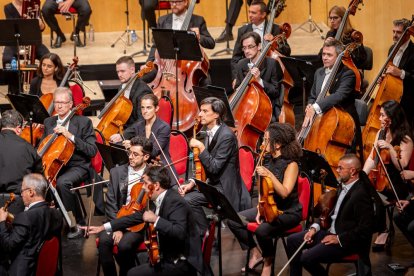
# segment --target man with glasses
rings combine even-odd
[[[243,35],[240,40],[241,40],[242,49],[246,58],[239,61],[236,67],[236,77],[233,82],[234,89],[237,90],[247,74],[250,72],[254,77],[254,81],[261,86],[269,97],[272,104],[272,108],[273,112],[272,121],[277,121],[281,108],[281,103],[279,103],[280,87],[281,80],[283,76],[281,68],[278,62],[271,58],[265,56],[265,58],[259,67],[254,66],[260,55],[262,46],[259,34],[255,32],[248,32]]]
[[[128,149],[129,163],[110,169],[110,181],[106,198],[106,217],[109,222],[117,218],[117,214],[123,205],[128,205],[133,200],[137,200],[137,198],[131,198],[131,190],[136,185],[142,185],[142,176],[153,148],[152,143],[144,137],[138,136],[130,139],[130,145]],[[118,252],[115,256],[117,262],[119,266],[119,275],[126,275],[129,269],[135,266],[135,254],[139,244],[143,242],[144,238],[142,231],[136,232],[131,232],[126,229],[110,232],[102,231],[99,235],[99,243],[98,247],[100,266],[101,264],[105,275],[117,275],[114,259],[113,248],[115,244],[118,248]]]
[[[57,115],[47,118],[44,122],[45,128],[43,138],[54,133],[65,136],[69,141],[75,145],[75,149],[73,154],[69,161],[60,171],[57,176],[57,183],[56,188],[67,211],[72,211],[78,225],[84,225],[85,222],[77,196],[70,189],[89,179],[89,171],[91,168],[91,158],[95,156],[97,151],[95,143],[96,139],[92,123],[89,117],[74,115],[64,127],[62,124],[70,114],[73,103],[72,94],[70,89],[65,87],[60,87],[55,90],[53,100],[55,111]],[[68,238],[77,238],[82,236],[82,232],[77,226],[76,231],[68,233]]]
[[[330,216],[331,224],[328,229],[321,229],[319,222],[315,223],[310,226],[309,230],[289,236],[287,242],[287,252],[289,256],[293,255],[304,241],[308,241],[302,249],[309,249],[305,251],[300,251],[292,261],[290,265],[290,276],[302,275],[302,266],[312,275],[328,275],[325,269],[320,263],[335,262],[340,260],[344,257],[353,254],[358,254],[360,259],[360,263],[358,275],[371,275],[369,254],[372,235],[375,224],[374,215],[374,207],[370,191],[370,184],[368,179],[364,172],[360,175],[361,168],[361,164],[358,158],[353,154],[347,154],[342,157],[338,163],[337,172],[341,184],[338,190],[336,202]]]
[[[38,255],[38,251],[44,241],[51,239],[53,237],[60,237],[62,225],[62,214],[55,208],[51,208],[45,200],[45,197],[48,186],[47,182],[41,174],[29,174],[24,176],[21,188],[21,194],[26,210],[15,216],[13,223],[10,228],[6,221],[7,217],[7,212],[1,207],[0,212],[0,275],[34,275],[36,268],[36,262]]]
[[[4,206],[5,201],[9,200],[10,193],[14,193],[16,199],[9,207],[9,211],[14,214],[24,211],[24,206],[20,194],[23,177],[27,174],[32,173],[41,173],[43,169],[41,160],[33,146],[19,136],[21,134],[23,126],[23,117],[15,110],[7,110],[1,115],[0,150],[0,206]]]

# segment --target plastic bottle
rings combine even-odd
[[[17,61],[16,57],[13,57],[11,61],[11,70],[17,71],[15,70],[19,69],[17,67]]]
[[[137,35],[135,31],[136,30],[131,30],[131,42],[133,43],[137,41],[138,39]]]
[[[94,29],[92,24],[90,24],[89,33],[89,40],[90,42],[94,42],[95,41],[94,34]]]

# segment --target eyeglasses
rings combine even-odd
[[[328,19],[332,21],[333,20],[337,20],[341,17],[337,16],[329,16]]]
[[[21,189],[20,194],[22,194],[26,191],[32,189],[30,188],[24,188],[26,189]]]
[[[63,104],[68,104],[72,101],[62,102],[58,102],[54,101],[54,105],[59,105],[57,104],[65,105]]]
[[[136,152],[130,151],[131,150],[127,151],[127,155],[129,156],[132,155],[134,157],[140,157],[144,156],[144,154],[140,154]]]
[[[250,45],[242,47],[243,52],[244,51],[248,49],[255,49],[253,48],[257,47],[257,45]]]
[[[181,0],[179,1],[170,1],[170,5],[177,5],[185,1]]]

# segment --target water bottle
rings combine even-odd
[[[137,41],[138,39],[137,35],[135,31],[136,30],[131,30],[131,42],[133,43]]]
[[[90,42],[94,42],[95,38],[94,40],[94,29],[92,24],[90,24],[89,33],[89,40]]]
[[[16,57],[13,57],[11,61],[11,70],[16,71],[17,71],[18,67],[17,69],[17,61]]]

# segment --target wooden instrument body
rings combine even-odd
[[[260,183],[258,183],[260,186],[260,195],[258,205],[258,210],[260,214],[260,217],[264,219],[264,221],[268,223],[272,223],[279,215],[284,213],[278,209],[276,203],[274,199],[275,193],[272,181],[269,177],[260,177]]]

